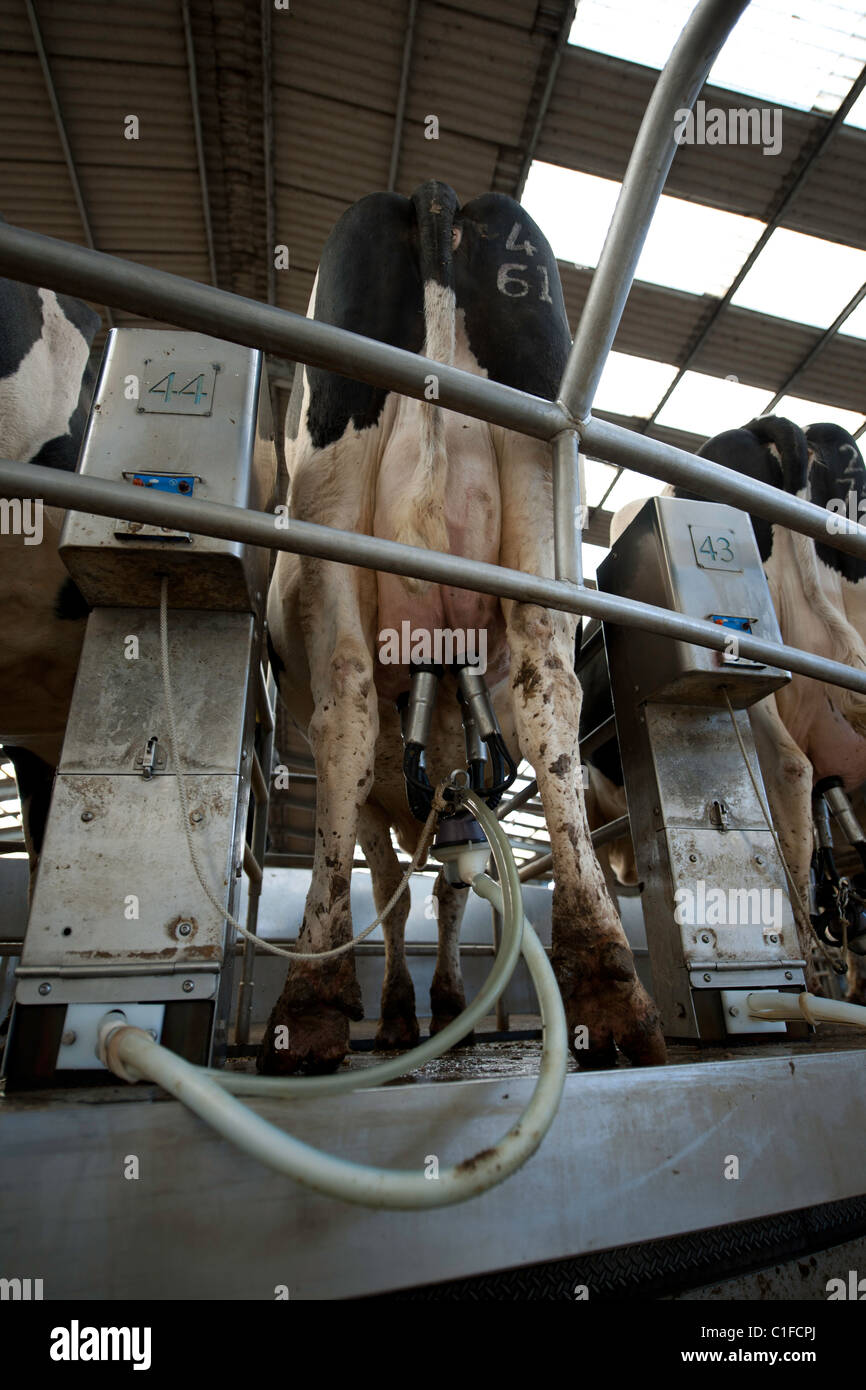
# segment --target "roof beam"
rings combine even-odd
[[[90,222],[57,93],[41,32],[33,0],[25,0],[25,5],[36,50],[58,134],[86,243],[90,249],[96,250]],[[110,307],[102,305],[110,329],[114,326],[114,319]]]
[[[401,73],[391,150],[387,188],[389,192],[395,192],[398,172],[410,72],[416,25],[418,0],[410,0],[406,25],[402,58]]]
[[[531,35],[524,35],[525,42],[541,34],[543,39],[534,78],[530,86],[519,141],[516,146],[500,146],[491,185],[493,191],[506,192],[520,200],[535,153],[549,106],[561,60],[575,16],[578,0],[551,0],[539,8]]]
[[[566,47],[577,9],[577,0],[566,3],[561,23],[552,50],[543,87],[536,103],[534,91],[526,118],[532,121],[532,127],[525,150],[515,189],[515,198],[519,201],[522,196],[547,113],[563,53]]]
[[[193,121],[193,127],[203,215],[209,263],[211,282],[214,286],[218,286],[215,250],[204,153],[195,57],[188,0],[181,0],[187,68]]]
[[[261,35],[263,114],[263,143],[264,163],[267,266],[267,298],[269,303],[276,304],[276,272],[274,258],[276,235],[276,203],[274,157],[273,76],[272,29],[273,0],[261,0]]]

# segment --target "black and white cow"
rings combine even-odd
[[[751,709],[750,718],[774,823],[803,904],[808,905],[813,841],[811,799],[814,784],[828,776],[840,776],[847,791],[856,792],[866,780],[866,698],[848,690],[795,675],[789,685]],[[750,517],[784,643],[857,667],[866,667],[866,562],[756,516]],[[861,498],[866,511],[866,468],[853,437],[836,424],[816,424],[803,431],[786,418],[766,417],[709,439],[698,451],[699,455],[828,509],[828,531],[839,512],[857,518]],[[612,809],[621,815],[624,804],[621,769],[615,749],[608,747],[589,757],[607,777],[603,791],[619,786],[620,801]],[[632,502],[613,518],[611,531],[612,544],[644,503]],[[859,957],[849,961],[849,997],[860,999],[863,992]],[[808,962],[812,937],[808,921],[794,903],[801,946]],[[593,715],[585,709],[585,726],[592,725]],[[678,488],[673,495],[698,496]]]
[[[59,755],[84,633],[87,607],[56,552],[63,512],[34,503],[0,499],[0,587],[3,603],[0,619],[0,742],[14,765],[23,807],[25,835],[33,866],[41,846],[54,772]],[[101,321],[82,301],[0,278],[0,457],[74,471],[93,388],[93,376],[88,367],[90,345]]]
[[[281,552],[269,595],[269,627],[281,696],[314,752],[317,777],[316,855],[300,936],[303,951],[320,952],[351,938],[349,886],[357,836],[371,864],[376,902],[382,907],[400,880],[389,829],[411,851],[421,830],[407,806],[397,699],[409,689],[411,667],[379,660],[379,635],[409,622],[412,634],[473,630],[486,638],[487,677],[507,745],[534,766],[550,834],[556,885],[552,903],[554,962],[571,1028],[587,1026],[589,1046],[577,1055],[586,1066],[613,1063],[617,1045],[637,1063],[665,1059],[657,1012],[637,980],[629,947],[591,847],[582,796],[577,739],[581,694],[573,669],[574,617],[542,608]],[[569,350],[569,334],[555,258],[541,231],[518,203],[500,194],[484,194],[461,207],[448,186],[428,182],[409,199],[391,193],[367,196],[345,213],[324,246],[309,315],[553,400]],[[542,443],[439,407],[434,399],[413,400],[318,369],[298,370],[286,431],[290,512],[296,518],[553,576],[551,450]],[[324,1070],[338,1065],[348,1045],[349,1020],[362,1014],[352,958],[320,964],[293,964],[267,1029],[260,1064],[265,1071]],[[417,1039],[414,994],[402,947],[408,895],[385,920],[386,960],[379,1042],[403,1047]],[[463,1008],[457,937],[466,892],[438,883],[440,942],[431,996],[434,1031]],[[449,669],[442,680],[426,754],[433,785],[466,759],[454,675]],[[275,1047],[276,1026],[288,1025],[288,1048]]]

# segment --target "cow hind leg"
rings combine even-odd
[[[351,951],[323,962],[305,964],[302,953],[321,954],[351,940],[350,884],[360,809],[371,791],[378,710],[370,648],[365,641],[351,571],[339,576],[319,562],[311,562],[306,591],[316,597],[316,614],[310,614],[308,630],[315,629],[315,639],[307,643],[315,711],[308,729],[316,764],[317,786],[316,840],[312,875],[299,940],[301,954],[290,965],[285,987],[271,1014],[263,1041],[258,1068],[270,1073],[325,1072],[338,1067],[349,1046],[349,1020],[364,1017]]]
[[[553,965],[563,997],[572,1045],[581,1067],[594,1068],[615,1064],[617,1046],[636,1064],[662,1064],[666,1058],[658,1011],[637,978],[632,954],[591,843],[583,794],[579,748],[579,725],[582,691],[573,669],[576,617],[512,600],[502,602],[511,659],[510,678],[511,705],[521,752],[534,768],[550,837],[555,886],[552,903]],[[550,448],[507,432],[494,432],[500,463],[503,529],[499,562],[508,567],[548,576],[554,573]]]
[[[750,720],[772,820],[790,873],[799,893],[799,904],[786,883],[796,924],[801,954],[806,961],[805,972],[807,990],[821,993],[812,962],[813,933],[808,915],[809,903],[810,868],[813,846],[811,795],[813,780],[813,770],[810,761],[794,741],[782,722],[775,700],[772,696],[751,707]]]
[[[383,1050],[409,1049],[419,1042],[419,1029],[416,1015],[414,988],[407,964],[405,952],[405,925],[411,907],[408,885],[382,922],[385,944],[385,968],[376,1045]],[[391,842],[388,818],[379,808],[367,803],[359,816],[359,840],[370,870],[376,909],[379,913],[395,892],[402,876],[402,870]]]
[[[637,978],[632,954],[591,843],[582,792],[578,737],[581,691],[571,666],[574,622],[566,615],[523,604],[510,604],[506,610],[515,719],[522,752],[535,769],[550,836],[555,882],[552,906],[553,965],[563,997],[570,1036],[578,1063],[587,1069],[615,1065],[617,1045],[635,1064],[660,1064],[666,1057],[657,1009]]]
[[[438,946],[436,964],[430,990],[431,1016],[430,1030],[431,1036],[439,1032],[465,1010],[466,1002],[460,964],[459,945],[460,930],[469,890],[453,886],[447,882],[443,871],[439,871],[433,890],[438,927]],[[476,1040],[473,1032],[460,1041],[460,1046],[468,1046]]]

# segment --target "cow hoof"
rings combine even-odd
[[[617,1066],[617,1047],[635,1066],[665,1065],[666,1051],[658,1009],[634,975],[630,981],[610,980],[596,981],[570,993],[565,1006],[571,1049],[581,1069],[594,1070]]]
[[[276,1009],[268,1023],[257,1064],[259,1072],[270,1075],[325,1074],[335,1071],[341,1064],[349,1048],[349,1020],[344,1013],[334,1007],[320,1006],[315,1013],[275,1016]]]
[[[417,1019],[413,1013],[411,1016],[397,1015],[380,1019],[375,1037],[375,1046],[377,1050],[398,1051],[406,1051],[418,1045],[420,1035]]]
[[[431,1017],[430,1026],[430,1037],[434,1036],[457,1018],[462,1010],[457,1013],[448,1015],[436,1014]],[[474,1029],[453,1045],[453,1048],[460,1048],[474,1045],[476,1041],[476,1035]]]

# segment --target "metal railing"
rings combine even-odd
[[[866,558],[866,529],[835,514],[833,534],[824,509],[667,444],[590,416],[595,389],[618,326],[637,262],[675,150],[673,113],[691,105],[747,0],[700,0],[659,78],[641,127],[556,401],[546,401],[491,380],[307,318],[150,268],[0,223],[0,274],[282,355],[417,398],[424,398],[426,377],[437,376],[440,405],[553,443],[555,575],[553,579],[295,520],[280,525],[274,516],[24,464],[0,461],[0,493],[9,496],[40,496],[51,505],[162,525],[411,576],[589,616],[722,651],[725,631],[715,624],[582,587],[575,521],[580,496],[578,447],[597,458],[647,474],[784,525],[842,551]],[[744,633],[739,640],[741,655],[866,694],[866,672]]]

